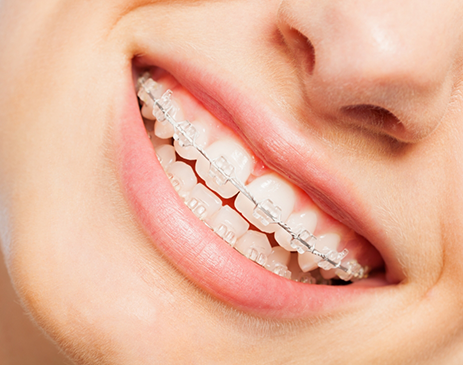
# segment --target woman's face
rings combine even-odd
[[[24,2],[0,1],[0,234],[2,249],[13,282],[28,312],[66,353],[82,363],[193,363],[349,364],[452,363],[461,360],[463,253],[463,98],[463,2],[406,0],[280,1],[69,1],[44,0]],[[238,149],[248,157],[246,182],[259,181],[254,193],[279,204],[286,221],[292,213],[310,221],[311,231],[321,242],[350,250],[348,258],[370,268],[370,277],[348,285],[325,285],[334,272],[319,269],[312,256],[278,249],[274,233],[252,235],[234,246],[249,248],[265,239],[267,263],[285,264],[299,282],[277,276],[234,250],[190,211],[171,185],[175,174],[164,158],[165,173],[153,150],[171,140],[154,138],[152,117],[142,120],[136,89],[136,78],[146,71],[165,88],[170,87],[187,119],[198,121],[218,157]],[[229,231],[246,221],[232,215]],[[303,283],[309,272],[319,284]],[[182,197],[191,205],[191,188]],[[237,201],[222,198],[223,203],[238,206]],[[272,193],[265,190],[267,185],[277,186]]]

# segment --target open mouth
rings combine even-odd
[[[235,131],[220,120],[168,72],[158,67],[137,70],[138,119],[142,128],[130,126],[123,130],[124,180],[129,197],[153,240],[181,270],[197,284],[218,297],[241,308],[289,318],[329,307],[339,302],[339,296],[348,297],[387,284],[384,261],[376,248],[351,228],[336,220],[319,207],[303,189],[286,177],[266,165],[261,155],[254,152]]]
[[[154,81],[149,71],[139,78],[137,87],[146,129],[157,157],[175,191],[197,218],[212,230],[228,244],[247,258],[277,275],[303,283],[333,285],[367,278],[370,267],[359,264],[356,258],[346,259],[349,254],[348,243],[343,243],[344,248],[340,250],[342,238],[339,234],[328,231],[318,237],[314,234],[318,221],[321,227],[327,219],[307,197],[301,198],[302,193],[292,184],[277,173],[270,170],[261,163],[256,163],[257,159],[230,129],[222,125],[192,100],[191,96],[169,75],[157,69],[155,73],[158,82]]]

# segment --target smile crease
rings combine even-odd
[[[174,189],[192,213],[227,243],[249,259],[277,275],[289,279],[310,284],[341,285],[367,277],[368,268],[362,266],[354,259],[345,259],[349,250],[336,251],[341,238],[336,234],[327,234],[317,237],[312,233],[316,225],[316,213],[309,211],[293,213],[295,198],[293,191],[283,178],[274,172],[257,177],[246,185],[252,172],[252,157],[243,146],[228,137],[211,143],[210,125],[200,121],[191,122],[184,117],[182,109],[174,97],[172,91],[155,81],[147,71],[137,81],[137,92],[146,127],[158,159]],[[226,200],[226,205],[216,193]]]

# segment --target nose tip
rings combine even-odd
[[[407,12],[406,7],[401,9],[407,13],[397,17],[397,10],[389,17],[388,12],[377,8],[377,2],[361,1],[363,6],[356,6],[349,0],[331,3],[308,0],[288,0],[281,3],[278,16],[280,30],[298,69],[308,102],[313,111],[329,120],[335,119],[342,123],[353,124],[375,132],[389,135],[403,142],[416,142],[425,138],[437,128],[447,108],[453,88],[451,73],[453,58],[452,40],[444,39],[449,32],[439,32],[440,23],[431,28],[428,21],[430,10]]]

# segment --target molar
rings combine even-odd
[[[229,244],[233,247],[238,239],[246,233],[249,228],[249,224],[235,211],[231,208],[225,204],[219,211],[219,212],[212,217],[209,223],[213,230],[223,239]]]
[[[211,217],[220,209],[222,205],[222,201],[212,192],[208,189],[202,184],[198,182],[194,187],[186,200],[186,204],[199,219],[204,221]]]
[[[338,234],[332,233],[328,233],[319,237],[316,243],[316,247],[315,248],[322,253],[325,247],[331,250],[336,251],[341,240],[341,238]],[[303,272],[311,271],[317,268],[318,264],[321,260],[320,257],[309,252],[306,252],[302,254],[298,253],[298,259],[299,265]],[[324,269],[320,271],[325,271]]]
[[[206,149],[207,155],[218,163],[222,164],[224,170],[230,171],[232,175],[244,184],[252,172],[253,164],[252,157],[241,145],[234,141],[229,139],[215,142]],[[209,161],[201,155],[196,164],[196,170],[199,176],[203,179],[210,188],[218,193],[225,198],[230,198],[238,193],[238,189],[229,181],[227,181],[218,171],[211,167]]]
[[[246,257],[259,264],[263,266],[266,264],[268,257],[272,251],[272,248],[266,235],[260,232],[249,230],[236,242],[235,248]]]
[[[263,202],[265,209],[274,213],[280,221],[285,221],[292,212],[296,199],[294,191],[290,184],[275,173],[270,173],[257,178],[247,186],[248,191],[255,197],[258,202]],[[235,208],[239,211],[253,224],[262,231],[269,233],[275,232],[279,226],[276,224],[268,224],[259,209],[243,193],[239,193],[235,201]]]
[[[316,227],[317,221],[317,217],[316,213],[310,210],[305,210],[298,213],[294,213],[290,215],[286,222],[286,223],[294,232],[298,233],[304,230],[313,233]],[[285,231],[282,227],[278,227],[274,237],[278,244],[288,251],[296,251],[296,249],[291,246],[292,235]]]
[[[178,161],[174,162],[167,166],[166,173],[174,188],[181,198],[185,199],[197,183],[197,179],[195,174],[192,168],[183,162]]]

